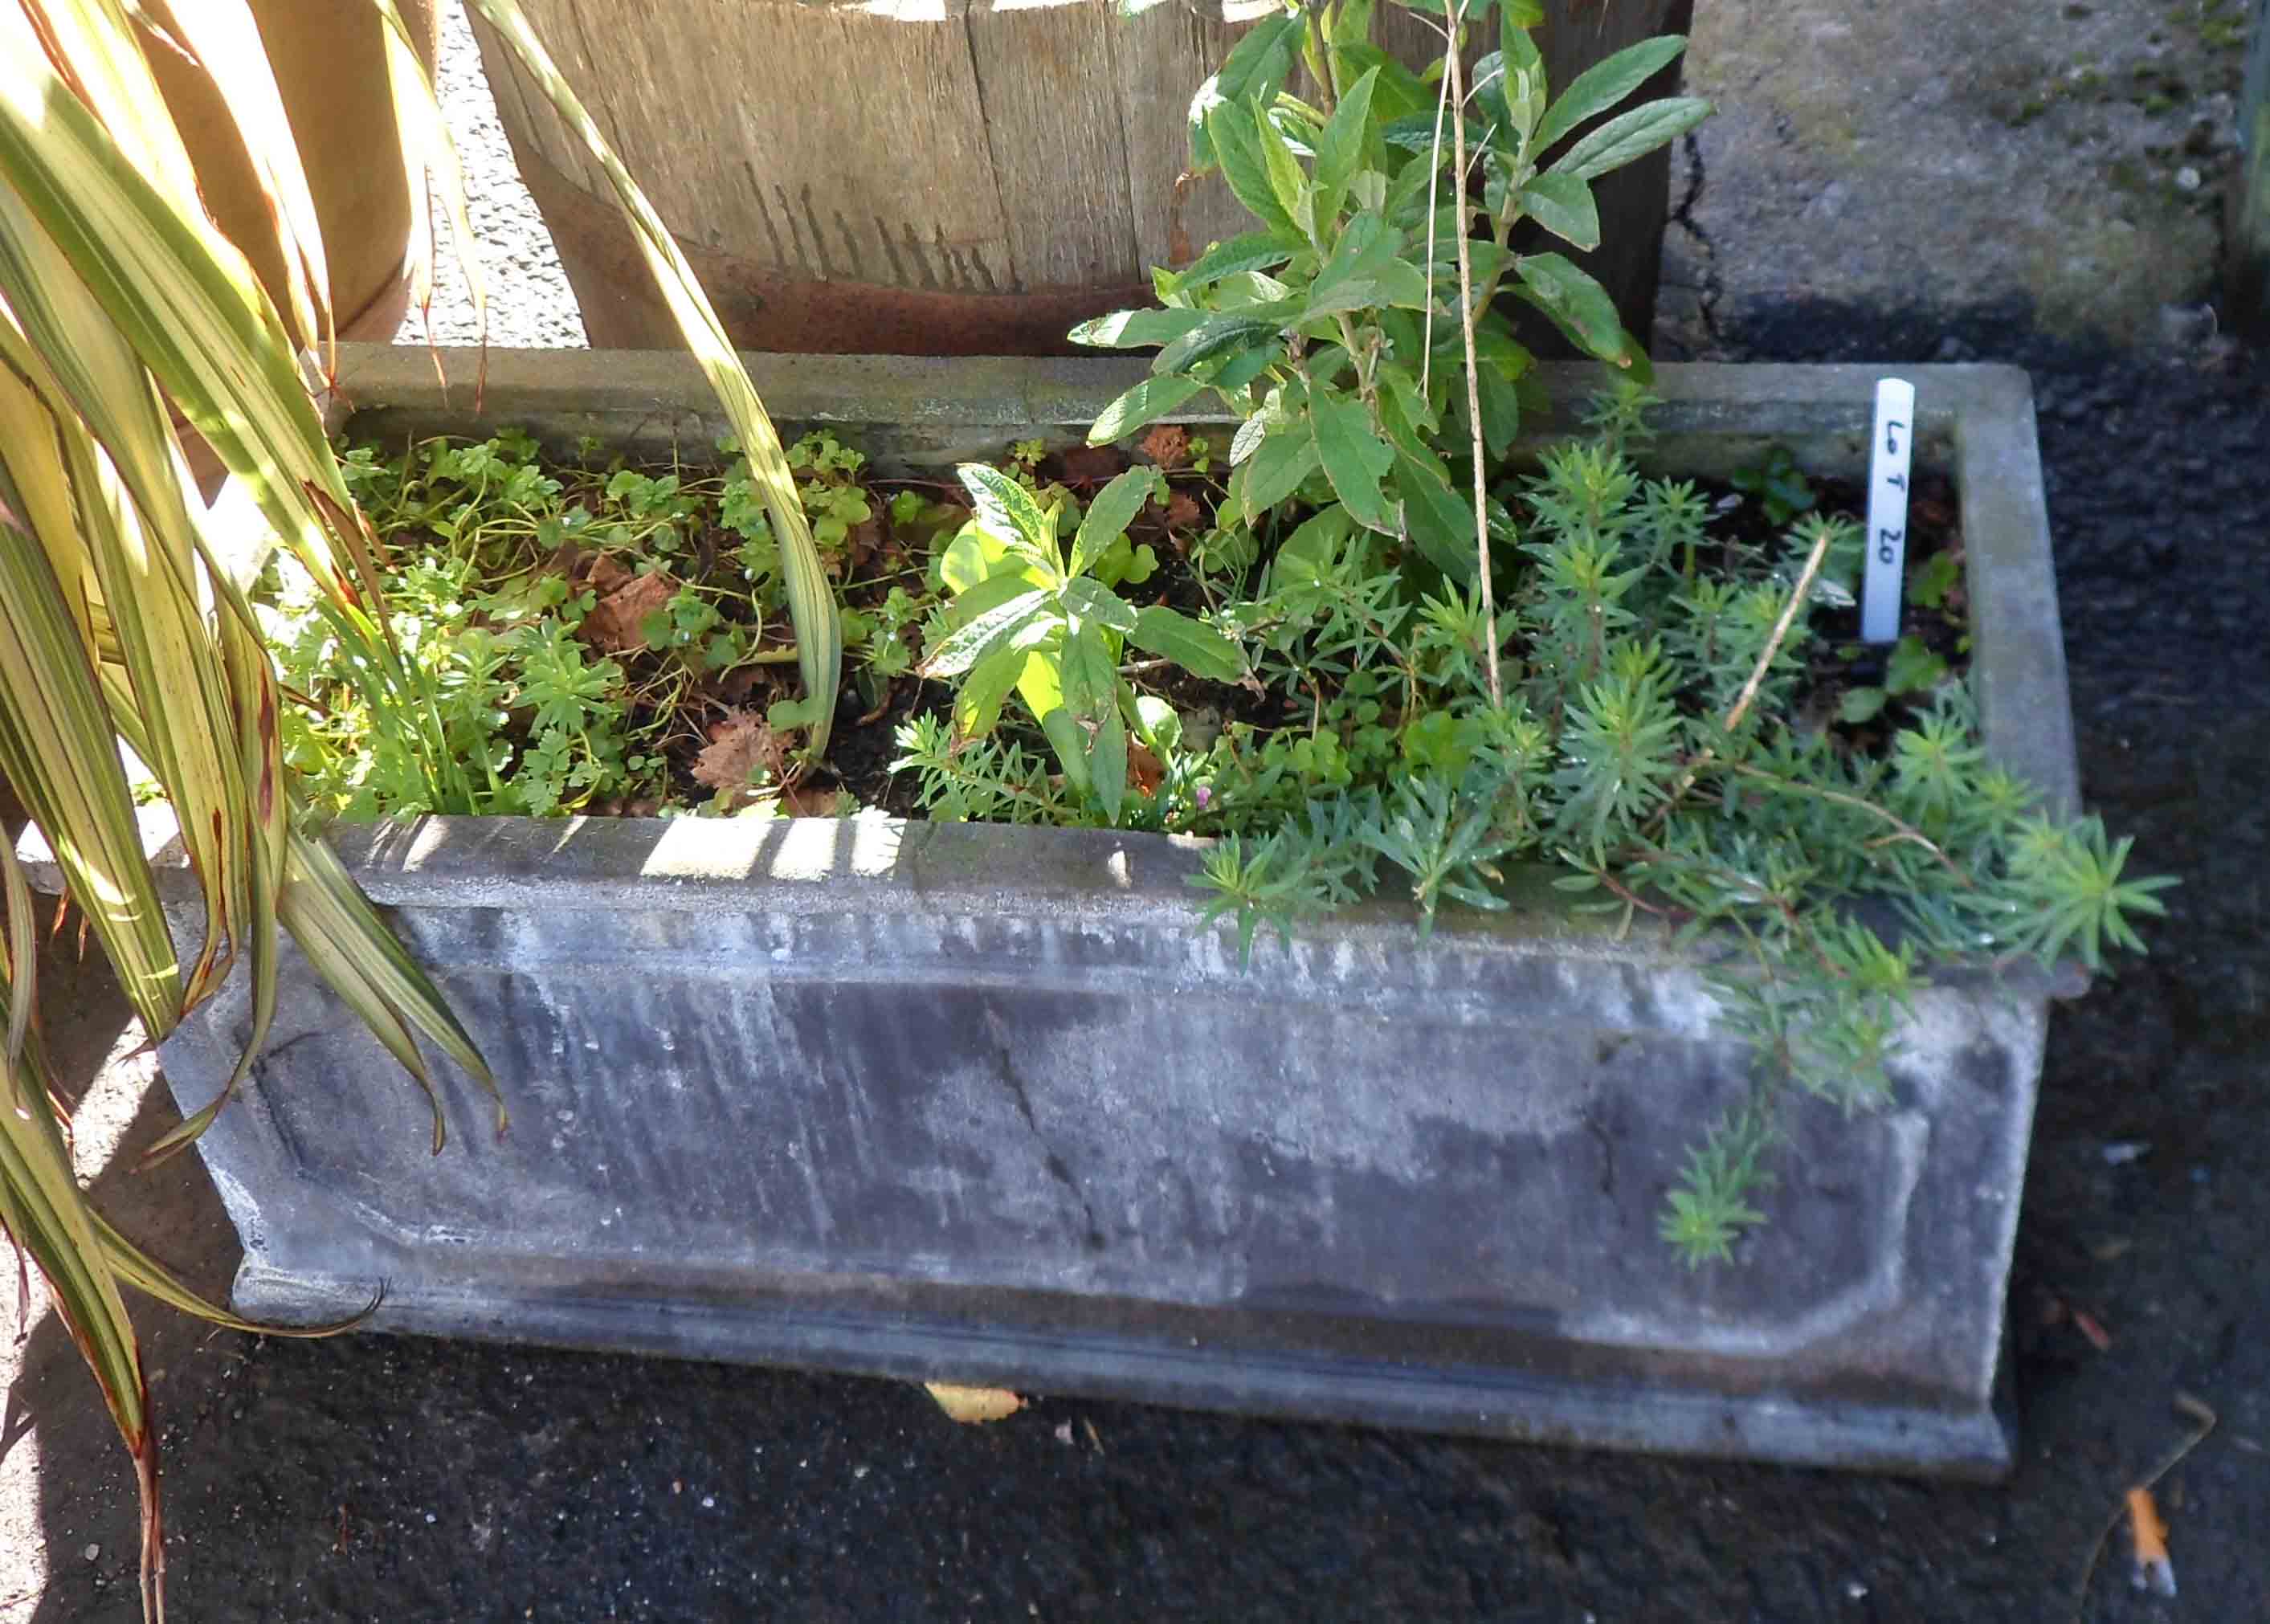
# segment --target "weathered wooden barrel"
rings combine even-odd
[[[737,344],[757,350],[922,354],[1058,352],[1073,322],[1150,297],[1149,268],[1180,262],[1245,224],[1219,175],[1183,185],[1188,102],[1246,26],[1274,8],[1265,0],[1166,0],[1130,19],[1106,0],[522,0],[531,22],[684,248]],[[478,24],[488,77],[523,175],[550,228],[596,347],[671,347],[679,341],[600,172],[508,52]],[[1661,152],[1597,186],[1604,245],[1589,261],[1636,334],[1651,326],[1670,169]],[[1546,0],[1550,24],[1540,37],[1554,86],[1637,39],[1687,30],[1694,0]],[[1415,67],[1441,49],[1417,19],[1382,5],[1378,39]],[[1495,23],[1476,29],[1475,54],[1495,48]],[[1643,93],[1661,94],[1675,82],[1675,67]]]

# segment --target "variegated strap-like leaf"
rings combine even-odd
[[[493,1097],[500,1134],[508,1123],[501,1091],[482,1056],[432,982],[407,954],[326,845],[293,825],[289,805],[272,849],[264,833],[256,848],[262,860],[278,864],[275,912],[260,921],[252,940],[256,1026],[263,1031],[272,1017],[275,998],[274,925],[288,929],[312,966],[407,1070],[434,1107],[434,1150],[446,1141],[437,1091],[414,1034],[421,1033],[454,1060]],[[226,1088],[211,1101],[153,1144],[142,1157],[145,1167],[163,1159],[194,1141],[225,1105],[256,1054],[248,1048]],[[120,735],[138,752],[144,724],[119,682],[105,671],[105,686]],[[255,661],[265,676],[265,655],[255,639],[235,635],[244,621],[233,617],[222,625],[224,653],[233,671],[240,662]]]
[[[309,1339],[336,1335],[366,1322],[383,1294],[375,1292],[369,1306],[354,1315],[318,1324],[280,1326],[249,1320],[217,1305],[186,1285],[116,1229],[99,1212],[89,1211],[106,1259],[118,1279],[159,1301],[213,1324],[249,1334]]]
[[[422,970],[412,960],[323,841],[293,829],[287,846],[279,917],[311,964],[424,1087],[434,1106],[434,1150],[438,1153],[446,1141],[444,1118],[432,1081],[409,1029],[412,1023],[488,1091],[494,1102],[497,1132],[504,1132],[508,1120],[504,1100],[483,1057]]]
[[[71,1159],[48,1101],[48,1079],[35,1039],[10,1061],[6,1091],[14,1101],[32,1101],[31,1109],[0,1109],[0,1228],[28,1255],[47,1281],[55,1308],[93,1373],[137,1468],[142,1503],[145,1616],[160,1616],[163,1556],[153,1438],[137,1340],[94,1219],[78,1184]],[[11,948],[0,966],[0,990],[13,1003],[18,988],[33,981],[34,963]],[[14,870],[14,852],[0,842],[0,866]],[[21,542],[0,535],[0,552],[14,551]]]
[[[183,1005],[180,971],[154,882],[145,857],[130,794],[92,662],[44,550],[9,510],[5,478],[0,478],[0,774],[9,778],[49,842],[71,890],[94,927],[131,1003],[153,1040],[171,1032]]]
[[[45,38],[53,60],[67,66],[72,88],[112,135],[120,153],[156,187],[177,196],[195,196],[197,182],[195,167],[164,100],[152,93],[155,85],[123,0],[18,0],[29,23]],[[222,4],[241,4],[242,0],[220,0]]]
[[[432,204],[436,190],[452,237],[457,264],[466,281],[479,330],[486,336],[486,292],[477,241],[473,234],[454,144],[430,78],[393,0],[373,0],[386,29],[387,68],[396,117],[414,196],[409,249],[412,301],[424,320],[429,318],[433,290]]]
[[[662,295],[734,426],[766,508],[783,559],[802,678],[816,718],[811,728],[812,749],[823,750],[830,730],[840,679],[842,636],[834,590],[816,548],[781,442],[753,384],[682,252],[534,34],[516,0],[468,0],[493,26],[605,172]]]
[[[421,676],[403,660],[366,579],[357,579],[354,551],[366,539],[282,323],[241,255],[215,231],[193,197],[174,197],[152,185],[57,70],[21,10],[0,5],[0,174],[68,261],[105,315],[322,586],[336,631],[366,657],[375,702],[418,748],[449,805],[449,760],[435,708]],[[35,338],[63,325],[45,307],[54,290],[27,275],[23,255],[0,255],[0,289]],[[117,63],[118,77],[131,78],[131,64]]]
[[[0,240],[62,297],[56,313],[74,318],[65,369],[77,387],[70,389],[0,306],[0,419],[27,426],[26,432],[0,434],[19,479],[35,471],[67,494],[69,511],[52,501],[34,526],[53,560],[65,558],[94,587],[92,649],[123,665],[151,724],[143,755],[167,789],[202,888],[208,924],[206,942],[189,978],[184,1005],[193,1005],[218,985],[247,920],[256,915],[246,778],[238,759],[228,696],[197,598],[195,531],[176,482],[172,434],[146,373],[77,287],[67,265],[11,198],[0,195]],[[87,403],[136,474],[134,497],[118,463],[90,436],[74,411]],[[281,771],[279,752],[267,775],[272,786]],[[46,434],[33,437],[28,426],[45,422]]]
[[[266,204],[285,275],[294,328],[307,344],[323,342],[327,357],[335,340],[327,259],[314,203],[286,108],[256,19],[242,0],[187,0],[170,8],[168,21],[175,39],[207,76],[233,120]]]
[[[0,933],[0,979],[12,983],[7,1012],[4,1049],[0,1049],[0,1081],[8,1085],[5,1095],[0,1095],[0,1107],[26,1114],[43,1102],[28,1094],[16,1093],[19,1066],[31,1037],[34,999],[33,976],[30,973],[36,945],[31,894],[11,845],[0,839],[0,907],[4,907],[4,933]],[[12,968],[26,967],[21,974]]]

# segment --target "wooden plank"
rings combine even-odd
[[[914,288],[1007,292],[1015,274],[963,19],[941,4],[884,8],[676,0],[665,26],[630,19],[613,0],[527,0],[530,19],[666,224],[685,241],[729,254],[763,271]],[[534,86],[523,85],[521,100],[541,151],[586,189],[605,198],[604,178],[572,155]]]
[[[816,278],[983,293],[1006,291],[1013,279],[1009,241],[963,19],[941,16],[919,20],[849,10],[683,0],[694,26],[669,41],[659,31],[626,30],[626,77],[609,95],[623,120],[627,150],[646,155],[653,174],[642,182],[672,229],[766,269]],[[730,99],[708,105],[710,86],[732,88]],[[613,11],[612,0],[577,0]]]
[[[1627,325],[1644,347],[1650,344],[1669,206],[1671,149],[1665,148],[1592,183],[1601,226],[1601,248],[1591,253],[1569,256],[1606,287]],[[1585,69],[1618,49],[1657,35],[1690,33],[1695,0],[1547,0],[1553,35],[1546,43],[1550,82],[1558,91]],[[1623,106],[1628,107],[1680,93],[1680,64],[1676,61],[1646,83]]]
[[[588,156],[582,144],[554,114],[544,92],[477,13],[472,26],[501,122],[510,136],[527,143],[536,158],[586,189],[603,193],[606,184],[602,170]],[[597,106],[605,101],[606,82],[591,60],[579,20],[574,16],[572,0],[528,0],[523,7],[531,26],[565,78],[598,117]]]
[[[587,179],[580,154],[571,154],[566,145],[569,134],[547,107],[537,108],[530,99],[538,94],[523,70],[484,21],[476,17],[472,26],[487,82],[517,163],[524,168],[536,164],[586,184]]]
[[[974,7],[963,19],[1009,247],[1013,288],[1109,287],[1144,281],[1131,218],[1127,142],[1116,109],[1116,19],[1110,7],[1095,4]]]
[[[1127,189],[1138,260],[1145,276],[1151,266],[1185,263],[1213,241],[1247,229],[1250,222],[1217,172],[1178,188],[1189,159],[1184,119],[1191,100],[1251,22],[1201,14],[1198,7],[1165,0],[1134,18],[1120,19],[1115,31],[1118,85],[1118,108],[1128,164]]]
[[[1139,286],[1152,264],[1176,263],[1249,224],[1217,174],[1178,187],[1188,159],[1183,116],[1192,94],[1250,24],[1271,7],[1244,0],[1166,0],[1128,19],[1106,0],[658,0],[662,16],[627,15],[618,0],[525,0],[531,19],[674,233],[758,278],[879,285],[924,294]],[[1651,307],[1669,169],[1661,156],[1599,185],[1606,247],[1591,265],[1634,323]],[[1621,45],[1685,25],[1694,0],[1549,0],[1545,49],[1558,85]],[[483,48],[508,128],[563,182],[605,200],[604,179],[523,76],[485,37]],[[1384,7],[1378,37],[1416,66],[1440,48],[1423,20]],[[1495,26],[1476,28],[1473,55],[1495,45]]]

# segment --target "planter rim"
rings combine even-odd
[[[939,824],[866,814],[848,819],[425,818],[333,827],[331,843],[375,901],[393,905],[480,907],[546,895],[605,896],[678,912],[745,908],[760,890],[767,907],[790,913],[839,908],[854,894],[875,905],[965,909],[1077,907],[1090,916],[1155,917],[1161,908],[1196,922],[1204,900],[1188,883],[1208,842],[1124,831]],[[1912,367],[1669,364],[1658,367],[1656,462],[1729,467],[1761,442],[1798,442],[1816,465],[1864,464],[1875,381],[1889,369],[1917,384],[1920,460],[1957,478],[1978,652],[1972,671],[1989,752],[2062,808],[2078,801],[2074,754],[2040,486],[2030,381],[2021,368],[1992,363]],[[588,420],[634,438],[684,437],[723,420],[697,361],[683,352],[456,349],[433,354],[418,346],[341,344],[335,419],[382,419],[391,430],[466,433],[523,423],[550,432]],[[839,357],[746,352],[743,358],[784,436],[799,425],[938,425],[1082,429],[1148,367],[1144,359]],[[1624,931],[1555,904],[1542,863],[1514,879],[1508,914],[1446,913],[1441,929],[1457,941],[1652,961],[1665,957],[1670,932],[1643,918]],[[1357,942],[1408,935],[1416,910],[1377,900],[1305,926],[1305,934]],[[143,809],[144,841],[169,897],[187,900],[195,884],[167,807]],[[1586,363],[1544,364],[1555,401],[1578,400],[1604,370]],[[35,827],[19,848],[41,889],[60,889],[60,875]],[[1572,426],[1562,416],[1528,438],[1534,442]],[[1227,414],[1198,412],[1179,421],[1228,422]],[[477,412],[468,382],[483,376],[486,379]]]
[[[682,351],[422,346],[342,342],[328,412],[334,422],[369,406],[403,413],[448,414],[465,431],[476,422],[499,426],[565,414],[604,414],[645,426],[642,441],[693,422],[726,423],[698,360]],[[1151,374],[1147,355],[1043,357],[806,354],[739,352],[768,412],[781,425],[950,423],[1087,428],[1115,397]],[[1761,363],[1664,362],[1654,367],[1658,444],[1695,433],[1769,434],[1816,441],[1824,433],[1860,435],[1864,449],[1877,379],[1891,374],[1914,381],[1925,460],[1965,421],[2005,412],[2034,427],[2030,374],[2008,363]],[[1610,374],[1596,362],[1543,361],[1536,366],[1556,406],[1532,440],[1578,430],[1573,406],[1598,389]],[[1212,426],[1238,419],[1210,399],[1167,420]],[[697,461],[713,456],[704,441]]]

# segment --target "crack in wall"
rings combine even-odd
[[[1610,1200],[1614,1198],[1617,1178],[1615,1147],[1613,1136],[1594,1113],[1588,1109],[1580,1118],[1582,1124],[1596,1142],[1599,1151],[1602,1165],[1598,1189],[1602,1196]]]
[[[996,1034],[997,1072],[1010,1092],[1022,1120],[1042,1153],[1045,1169],[1078,1206],[1085,1226],[1080,1238],[1089,1251],[1103,1250],[1107,1242],[1093,1208],[1064,1159],[1051,1146],[1038,1123],[1027,1085],[1020,1075],[1010,1046]]]
[[[1694,211],[1704,194],[1707,178],[1700,143],[1695,134],[1690,130],[1682,137],[1681,151],[1689,172],[1683,196],[1669,214],[1669,222],[1685,231],[1693,240],[1699,251],[1697,257],[1702,271],[1702,282],[1695,289],[1696,308],[1704,330],[1715,346],[1724,342],[1717,309],[1724,291],[1717,260],[1715,245],[1706,229],[1695,219]]]

